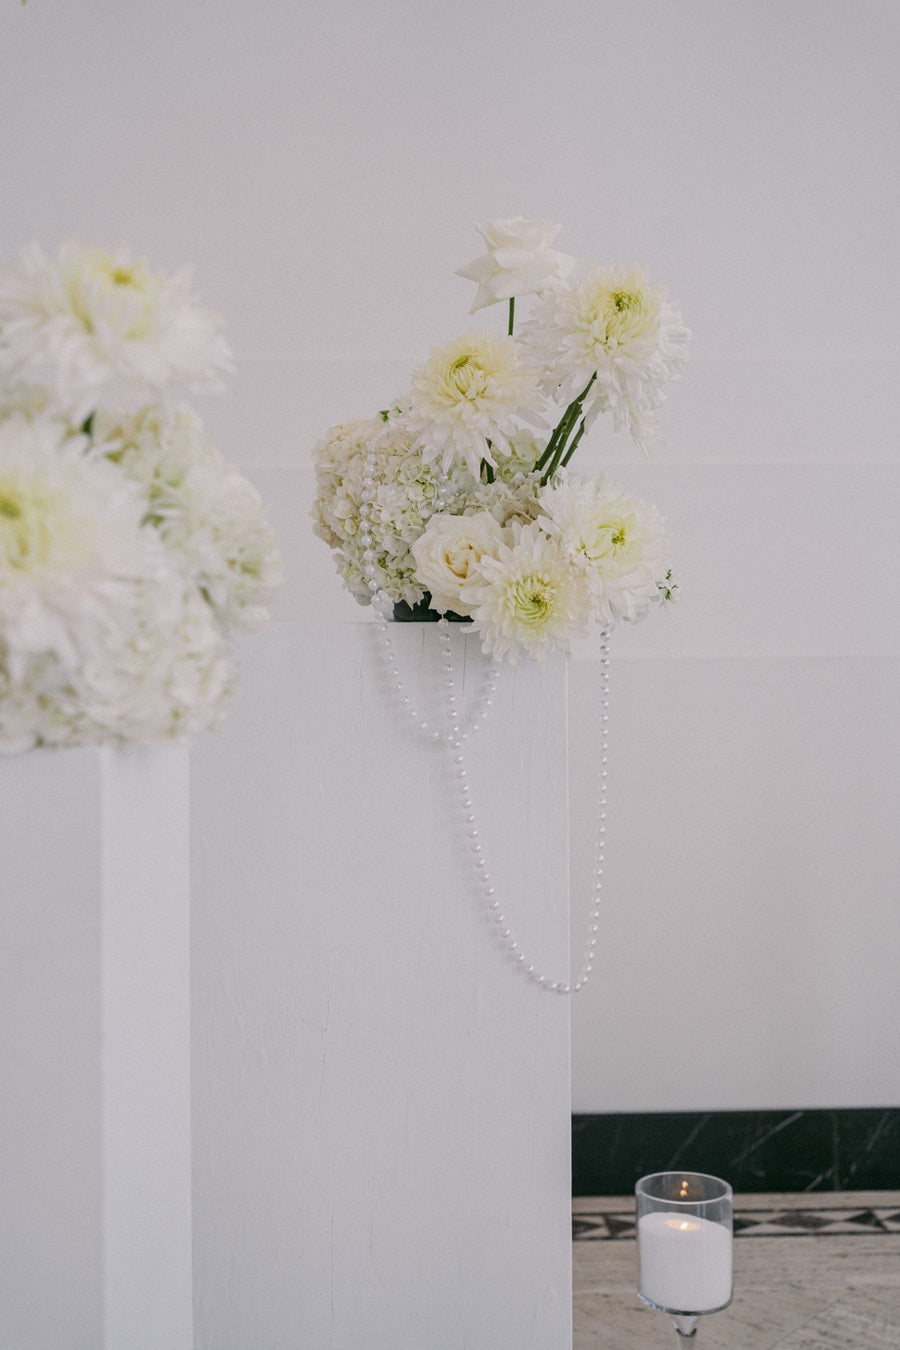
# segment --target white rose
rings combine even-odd
[[[414,543],[411,550],[415,563],[417,580],[432,595],[432,608],[442,612],[449,610],[464,615],[471,612],[461,597],[461,588],[469,578],[470,572],[485,554],[493,555],[506,537],[504,530],[488,511],[469,516],[433,515],[428,521],[424,532]]]
[[[476,282],[478,287],[470,312],[512,297],[540,292],[554,279],[568,275],[575,265],[576,258],[551,250],[550,245],[562,227],[550,221],[517,216],[509,219],[492,221],[476,228],[486,242],[488,251],[486,255],[457,270],[456,274]]]

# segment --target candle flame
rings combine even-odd
[[[686,1232],[692,1232],[697,1231],[699,1226],[697,1220],[689,1220],[672,1214],[666,1221],[666,1226],[675,1231]]]

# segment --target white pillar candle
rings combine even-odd
[[[732,1290],[732,1232],[725,1226],[697,1216],[669,1211],[655,1211],[641,1216],[638,1225],[639,1264],[639,1289],[643,1296],[663,1309],[693,1313],[715,1311],[730,1302]]]

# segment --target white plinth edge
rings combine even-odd
[[[0,1228],[0,1318],[4,1345],[56,1350],[88,1345],[99,1350],[192,1350],[192,1306],[189,944],[189,794],[187,750],[40,750],[0,762],[0,847],[4,861],[0,906],[0,1074],[4,1147],[0,1153],[4,1220]]]

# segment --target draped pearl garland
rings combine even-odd
[[[551,978],[539,970],[529,954],[523,951],[497,897],[481,835],[463,742],[483,725],[491,709],[500,672],[493,662],[487,668],[484,683],[467,720],[462,717],[456,695],[456,677],[449,623],[444,617],[435,624],[440,645],[444,714],[442,727],[422,717],[405,686],[394,647],[388,615],[392,604],[378,586],[377,553],[373,547],[372,506],[376,491],[374,445],[369,445],[361,495],[359,540],[362,545],[363,573],[376,619],[377,646],[401,708],[417,733],[446,749],[476,883],[500,940],[510,953],[519,972],[543,989],[566,996],[581,990],[589,980],[598,939],[602,890],[606,824],[607,748],[610,628],[604,626],[600,639],[600,710],[601,724],[598,777],[597,843],[588,934],[578,974],[566,981]]]

